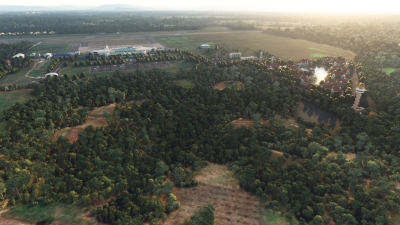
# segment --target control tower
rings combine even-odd
[[[356,94],[357,92],[356,96],[355,101],[352,107],[353,108],[355,113],[357,114],[358,113],[362,114],[362,113],[365,109],[363,107],[359,107],[359,104],[361,96],[365,91],[365,85],[362,83],[360,83],[358,87],[356,89]]]

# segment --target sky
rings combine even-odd
[[[396,12],[400,13],[400,1],[392,0],[382,0],[378,1],[366,0],[362,1],[358,0],[338,0],[334,1],[312,0],[303,1],[299,0],[272,1],[264,0],[241,1],[235,0],[204,0],[200,1],[180,0],[172,0],[168,1],[162,0],[140,1],[122,0],[111,1],[105,0],[88,0],[84,1],[80,0],[71,0],[64,2],[49,0],[34,1],[28,0],[20,0],[15,2],[11,1],[3,1],[0,5],[53,6],[63,4],[85,6],[96,6],[110,4],[127,4],[141,6],[149,6],[166,7],[166,9],[194,9],[204,10],[208,8],[213,8],[243,10],[266,11],[303,11],[320,13],[321,12],[351,12],[355,13],[374,12]]]

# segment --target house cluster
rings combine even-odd
[[[1,32],[0,35],[1,36],[13,36],[26,35],[26,33],[25,32],[19,33],[21,32],[16,32],[12,33],[12,32],[5,33]],[[34,35],[49,34],[53,34],[56,32],[52,31],[48,32],[44,31],[42,32],[36,31],[38,32],[29,32],[29,35]]]
[[[301,74],[293,74],[292,77],[299,78],[301,80],[301,84],[304,85],[309,85],[309,79],[307,75]]]
[[[303,66],[301,67],[308,66],[312,66],[313,65],[313,61],[312,60],[302,61],[304,60],[300,61],[299,61],[295,63],[297,66]]]
[[[331,90],[331,94],[332,94],[337,91],[341,96],[344,92],[344,89],[345,85],[349,83],[351,78],[351,77],[347,72],[341,71],[335,71],[331,73],[331,78],[325,79],[325,84],[321,85],[322,88],[329,89]],[[347,71],[347,68],[345,68],[345,71]]]
[[[350,74],[351,73],[351,69],[346,67],[338,66],[333,66],[328,70],[330,71],[334,70],[338,71],[342,71],[347,74]]]

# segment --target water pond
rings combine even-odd
[[[330,112],[320,108],[320,107],[316,106],[304,101],[299,101],[299,105],[296,110],[294,114],[294,118],[298,118],[298,116],[299,116],[305,120],[311,122],[321,123],[324,122],[327,124],[331,124],[333,132],[334,131],[336,131],[340,126],[340,119],[335,115]]]

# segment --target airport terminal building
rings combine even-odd
[[[99,56],[103,55],[105,56],[118,55],[127,55],[142,54],[146,54],[147,52],[154,53],[158,50],[157,49],[156,47],[144,47],[140,46],[136,47],[114,48],[109,48],[107,45],[105,48],[98,50],[93,50],[90,52],[94,55],[99,55]]]

